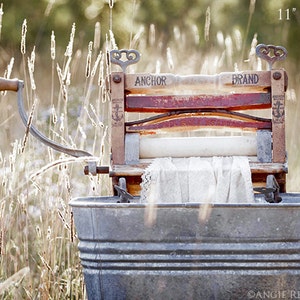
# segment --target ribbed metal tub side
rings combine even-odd
[[[282,204],[256,204],[250,205],[220,204],[211,206],[207,220],[199,223],[199,204],[172,204],[158,205],[156,209],[156,220],[152,226],[145,224],[145,205],[134,203],[127,204],[117,203],[115,197],[78,198],[71,201],[75,224],[80,242],[79,249],[89,299],[246,299],[263,294],[271,296],[280,293],[297,293],[300,287],[300,199],[294,196],[285,198]]]

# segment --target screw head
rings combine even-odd
[[[116,83],[120,83],[121,81],[121,77],[118,75],[114,75],[113,77],[113,81]]]
[[[281,73],[279,72],[274,72],[273,77],[276,81],[277,80],[281,79]]]

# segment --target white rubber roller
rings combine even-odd
[[[140,139],[140,145],[139,154],[140,158],[176,157],[197,157],[220,156],[257,156],[257,143],[256,136],[250,136],[202,137],[170,137],[164,138],[142,137]]]

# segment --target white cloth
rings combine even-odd
[[[231,157],[214,157],[206,158],[202,157],[180,158],[158,158],[153,161],[145,171],[142,177],[141,192],[141,202],[156,203],[183,203],[187,202],[214,203],[253,203],[254,199],[250,168],[248,158],[240,156],[235,156]]]

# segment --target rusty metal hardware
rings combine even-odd
[[[109,174],[109,166],[96,166],[96,168],[95,172],[97,174]],[[91,171],[91,167],[88,165],[84,167],[84,174],[87,175],[90,173],[94,173],[94,172]]]
[[[137,63],[140,59],[140,54],[137,50],[131,49],[129,50],[123,49],[119,50],[114,50],[110,51],[110,61],[111,63],[119,65],[124,73],[126,72],[126,69],[128,66],[129,65]],[[122,54],[125,54],[125,58],[124,60],[124,55]]]
[[[274,72],[273,77],[275,80],[280,80],[282,76],[280,72]]]
[[[113,81],[116,83],[120,83],[122,79],[121,78],[119,75],[114,75],[113,77]]]
[[[130,203],[130,199],[131,201],[133,198],[133,197],[129,192],[128,194],[126,184],[126,179],[124,177],[120,177],[122,178],[119,178],[119,185],[114,185],[114,187],[118,194],[120,201],[119,199],[118,203]]]
[[[279,195],[280,189],[280,187],[274,175],[268,175],[266,181],[266,187],[257,187],[253,190],[265,196],[265,200],[270,203],[278,203],[282,201],[282,199]]]
[[[266,60],[267,61],[269,66],[269,70],[273,70],[272,69],[273,64],[277,61],[284,60],[287,56],[287,51],[284,47],[280,46],[268,45],[263,44],[259,44],[256,48],[256,55],[262,59]]]

